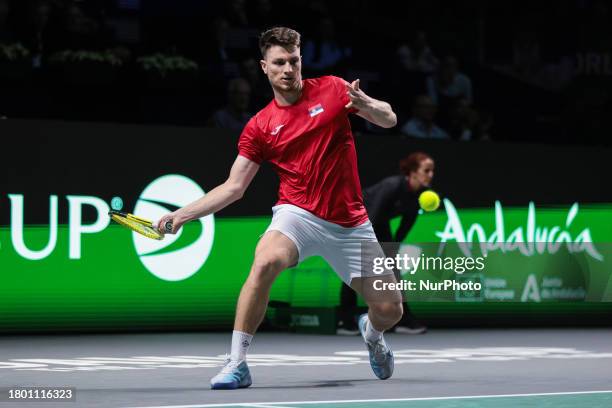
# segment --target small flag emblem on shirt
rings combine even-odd
[[[313,117],[323,112],[324,110],[321,104],[320,103],[316,105],[311,107],[308,109],[310,117]]]

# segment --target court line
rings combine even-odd
[[[239,406],[249,407],[256,408],[294,408],[296,407],[292,407],[277,405],[266,405],[266,403],[251,403],[249,404],[240,404]]]
[[[308,404],[337,404],[354,403],[377,402],[393,402],[416,401],[439,400],[462,399],[491,398],[519,397],[542,396],[569,395],[578,395],[608,393],[612,393],[612,390],[601,390],[599,391],[586,391],[564,392],[542,393],[514,394],[481,395],[463,396],[425,397],[409,398],[383,399],[340,400],[306,401],[262,402],[244,402],[208,404],[184,405],[141,406],[128,408],[202,408],[247,406],[248,407],[261,407],[270,406],[276,408],[282,408],[282,404],[296,405],[299,404],[303,405]]]

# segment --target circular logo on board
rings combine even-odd
[[[140,260],[150,273],[161,279],[168,281],[178,281],[186,279],[195,274],[205,263],[212,248],[214,237],[214,218],[212,214],[183,226],[176,235],[168,234],[160,241],[150,239],[134,232],[132,235],[135,248]],[[186,177],[179,175],[166,175],[155,180],[146,187],[140,196],[134,209],[134,214],[152,220],[158,220],[164,215],[188,204],[202,197],[205,193],[196,182]]]

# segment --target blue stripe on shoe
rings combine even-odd
[[[223,373],[224,367],[220,373],[211,380],[211,389],[236,389],[249,387],[252,383],[249,369],[245,361],[242,361],[239,365],[227,373]],[[225,365],[227,366],[231,361],[228,360]]]

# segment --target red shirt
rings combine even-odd
[[[290,204],[300,207],[325,220],[346,227],[358,226],[368,219],[363,200],[358,173],[355,147],[348,116],[351,111],[344,107],[350,100],[346,92],[346,82],[342,79],[332,76],[304,80],[301,98],[290,106],[279,106],[275,99],[252,118],[244,128],[238,143],[239,154],[259,164],[265,161],[271,162],[280,179],[278,204]]]

